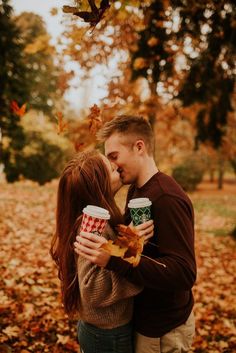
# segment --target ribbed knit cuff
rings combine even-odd
[[[130,269],[132,272],[133,267],[131,264],[118,257],[112,256],[111,257],[108,263],[105,268],[108,270],[113,271],[120,274],[121,275],[125,276],[129,274],[127,273],[130,273]]]

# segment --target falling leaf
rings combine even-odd
[[[134,69],[136,70],[140,70],[146,68],[148,65],[147,60],[141,57],[139,57],[135,59],[133,65]]]
[[[59,134],[65,132],[68,128],[68,122],[64,122],[63,120],[63,116],[62,112],[57,112],[56,115],[58,123],[58,127],[57,125],[58,130],[57,133]]]
[[[151,37],[148,41],[148,43],[147,41],[148,46],[152,47],[157,45],[159,43],[159,39],[155,37]]]
[[[54,9],[53,7],[50,11],[50,13],[52,16],[56,16],[58,13],[58,9],[54,7]]]
[[[102,125],[102,120],[100,116],[100,110],[96,104],[94,104],[90,109],[90,114],[88,115],[89,125],[89,129],[92,134],[96,134],[96,133],[100,128]]]
[[[81,18],[86,22],[90,24],[94,28],[101,20],[104,16],[105,11],[110,7],[109,0],[101,0],[99,9],[95,4],[94,0],[88,0],[91,10],[92,11],[79,11],[78,7],[68,6],[63,6],[63,12],[66,13],[72,13],[72,14]]]
[[[11,109],[17,116],[22,117],[24,114],[25,116],[26,110],[26,104],[27,103],[23,104],[20,108],[17,102],[13,100],[11,103]]]

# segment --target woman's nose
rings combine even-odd
[[[113,170],[117,170],[118,169],[117,165],[113,162],[111,162],[112,171]]]

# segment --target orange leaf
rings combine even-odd
[[[156,260],[142,254],[145,238],[138,235],[133,228],[121,224],[117,226],[118,236],[115,241],[109,240],[106,244],[102,245],[103,249],[110,253],[111,256],[121,257],[124,260],[130,263],[135,267],[139,264],[141,257],[147,258],[149,260],[165,268],[166,268],[166,265]]]
[[[124,246],[124,245],[128,246],[128,250],[126,252],[124,256],[124,260],[130,262],[134,267],[137,266],[140,260],[144,245],[144,237],[139,237],[137,233],[131,228],[128,226],[122,225],[118,225],[117,229],[119,235],[117,239],[118,243],[119,244]]]
[[[90,114],[88,115],[89,123],[89,129],[91,133],[95,134],[99,129],[102,125],[102,120],[100,116],[100,109],[95,103],[90,109]]]
[[[27,103],[23,104],[20,108],[17,102],[13,100],[11,103],[11,105],[10,105],[12,110],[17,116],[22,117],[24,114],[25,116],[26,110],[26,104]]]
[[[121,257],[126,261],[132,264],[134,267],[137,266],[140,260],[143,249],[144,243],[144,237],[139,237],[137,233],[129,227],[124,225],[118,225],[117,229],[119,234],[117,238],[113,241],[109,240],[108,243],[104,244],[102,248],[107,251],[113,256]]]
[[[58,127],[57,125],[58,129],[58,135],[63,132],[67,129],[68,129],[68,123],[63,121],[63,116],[62,112],[57,112],[56,115],[58,122]]]

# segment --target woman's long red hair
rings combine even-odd
[[[62,173],[59,183],[57,197],[56,226],[56,231],[53,237],[50,252],[58,267],[58,274],[61,281],[62,298],[65,311],[70,315],[76,313],[78,309],[79,291],[79,285],[77,273],[77,261],[73,246],[81,219],[83,208],[89,204],[102,207],[109,210],[111,217],[109,222],[112,227],[122,222],[122,216],[120,211],[115,202],[111,187],[109,173],[101,155],[96,151],[81,152],[67,164]]]

